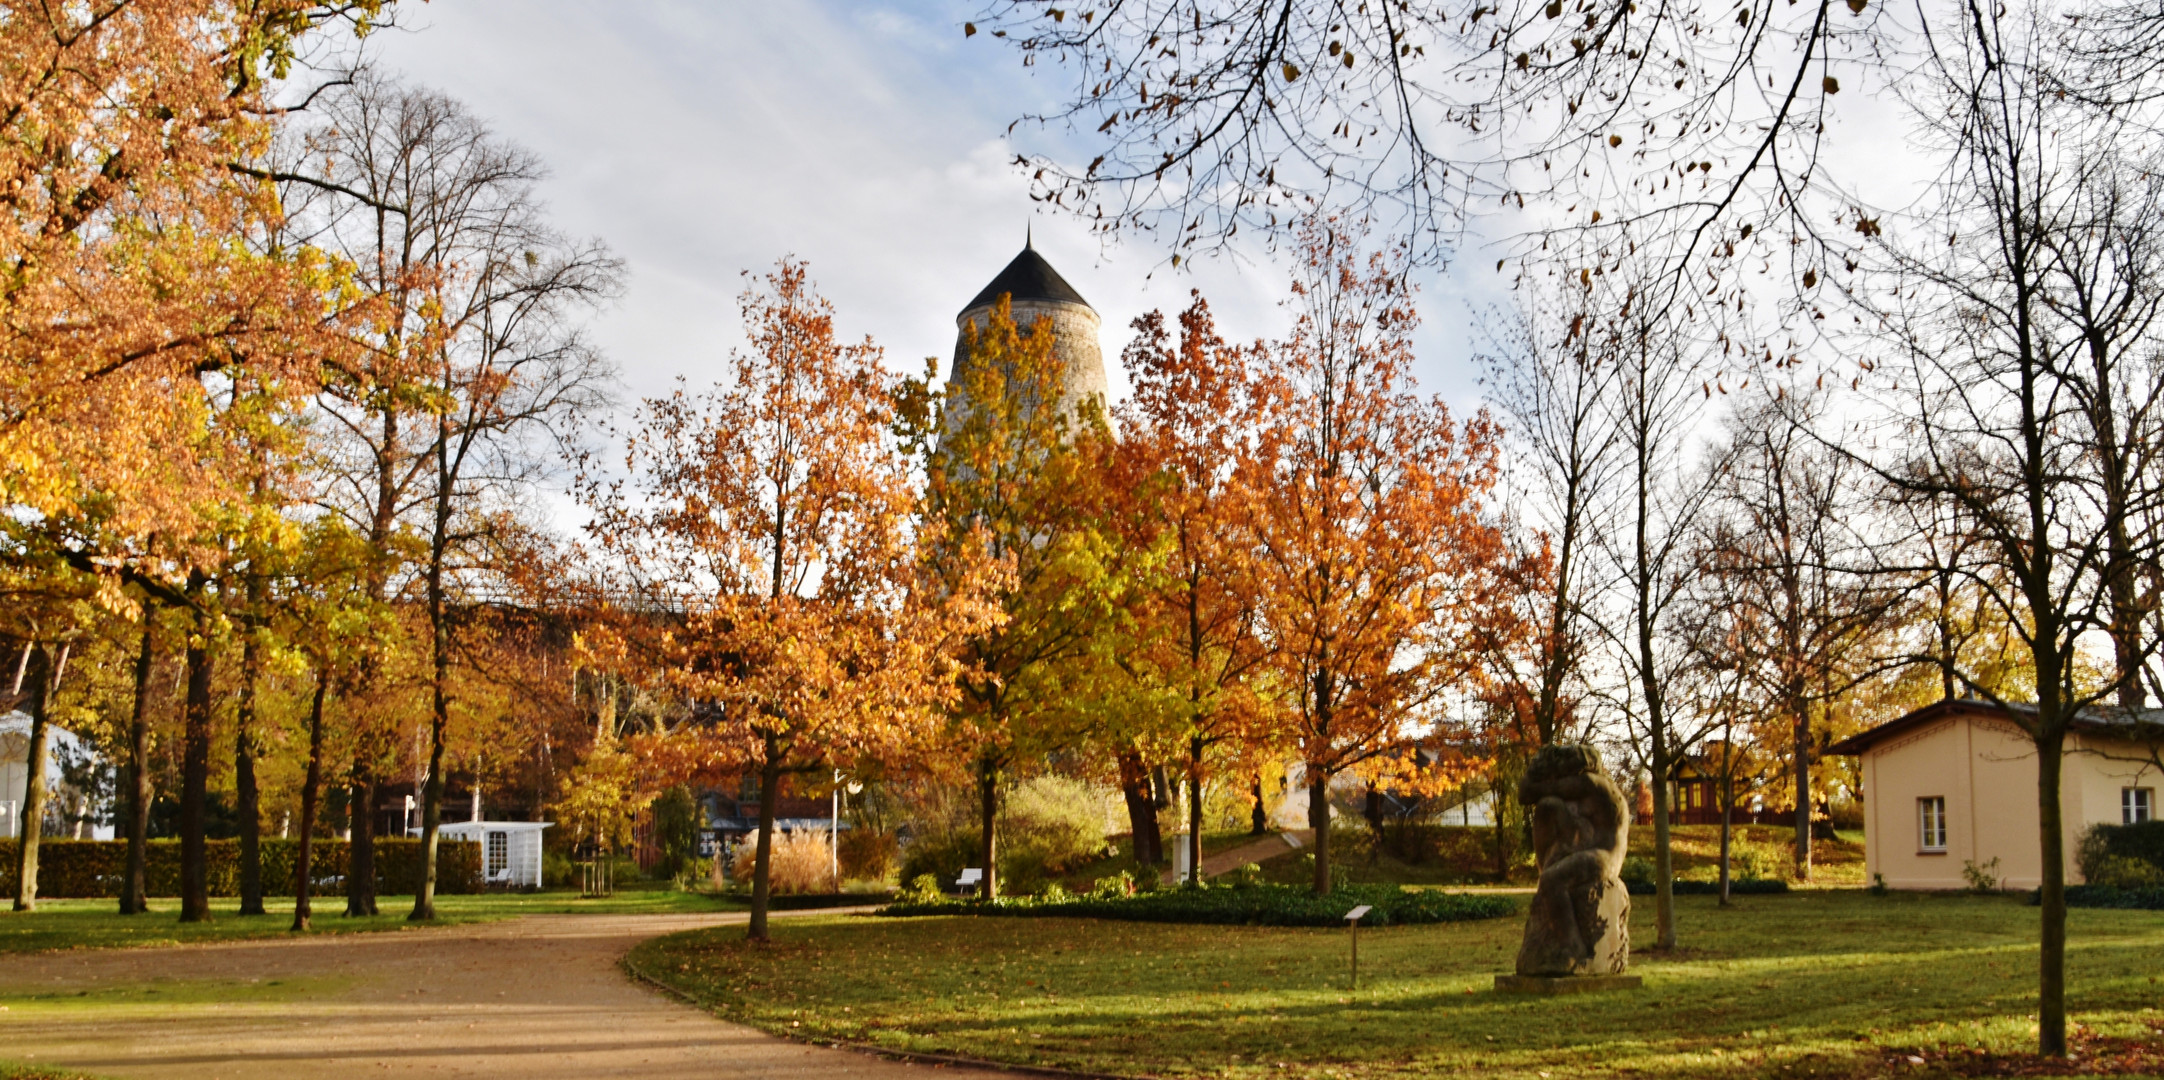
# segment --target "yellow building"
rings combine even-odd
[[[1834,744],[1828,752],[1861,757],[1868,874],[1895,889],[1961,889],[1971,885],[1964,868],[1975,866],[1997,878],[2002,888],[2031,889],[2042,882],[2036,750],[1999,705],[1966,699],[1940,702]],[[2061,807],[2069,883],[2081,880],[2073,856],[2082,833],[2093,824],[2147,821],[2156,816],[2160,748],[2164,748],[2164,710],[2087,709],[2071,726],[2062,767]]]

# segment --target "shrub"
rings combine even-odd
[[[1134,875],[1130,872],[1123,870],[1116,874],[1097,879],[1088,895],[1093,898],[1104,899],[1122,898],[1134,895],[1136,891]]]
[[[1732,843],[1730,854],[1731,880],[1783,879],[1793,865],[1792,861],[1773,850],[1764,846],[1754,844]]]
[[[1053,877],[1105,855],[1111,849],[1106,839],[1118,797],[1105,787],[1061,777],[1037,777],[1016,784],[1009,790],[999,818],[999,875],[1003,891],[1029,892]],[[919,823],[923,829],[902,853],[900,877],[906,881],[928,872],[949,883],[965,868],[981,866],[981,824],[969,800],[927,797]]]
[[[1375,926],[1421,924],[1504,917],[1517,913],[1516,902],[1505,896],[1457,894],[1431,890],[1407,891],[1395,885],[1352,885],[1322,897],[1298,887],[1265,885],[1246,888],[1215,887],[1172,889],[1126,896],[1099,896],[1053,900],[1042,897],[1006,898],[992,903],[949,901],[927,904],[893,904],[878,913],[890,916],[971,914],[1010,917],[1080,917],[1152,922],[1329,927],[1343,926],[1345,913],[1360,903],[1372,907],[1362,925]]]
[[[1632,856],[1626,858],[1620,870],[1620,878],[1629,887],[1644,886],[1650,889],[1654,883],[1655,867],[1651,860],[1638,856]]]
[[[44,840],[39,845],[38,896],[50,898],[118,897],[126,866],[126,841]],[[377,890],[381,894],[410,894],[418,888],[422,842],[413,838],[379,838],[375,841]],[[437,851],[438,893],[477,893],[482,889],[479,844],[442,838]],[[259,856],[266,892],[273,896],[294,894],[298,840],[267,837],[260,842]],[[344,840],[318,839],[312,843],[312,894],[320,896],[342,895],[349,846]],[[146,886],[151,896],[169,897],[179,895],[179,841],[152,840],[146,847]],[[235,840],[210,840],[206,842],[207,884],[211,896],[238,895],[239,850]],[[16,839],[0,839],[0,890],[12,896],[15,889]]]
[[[1972,891],[1980,893],[1994,892],[1998,889],[2000,878],[1998,872],[2001,861],[1997,856],[1983,863],[1978,863],[1972,860],[1965,861],[1962,872]]]
[[[774,836],[769,869],[770,892],[777,895],[838,891],[832,872],[832,855],[826,829],[792,829],[777,831]],[[749,890],[754,879],[757,845],[756,836],[749,836],[738,844],[732,869],[732,878],[741,886]]]
[[[970,830],[933,830],[919,835],[904,851],[900,871],[902,880],[914,880],[921,876],[931,875],[943,882],[953,882],[963,869],[977,863],[979,837]]]
[[[2128,825],[2095,824],[2084,832],[2077,846],[2076,861],[2085,883],[2121,888],[2140,888],[2164,885],[2164,820]]]
[[[843,875],[848,878],[862,880],[885,881],[893,875],[899,853],[899,848],[894,833],[859,827],[844,831],[840,838],[840,857]]]
[[[897,902],[905,904],[932,904],[941,902],[944,898],[938,878],[931,874],[923,874],[912,879],[897,893]]]
[[[1111,849],[1106,840],[1114,807],[1109,788],[1063,777],[1036,777],[1013,786],[1001,815],[1001,874],[1021,892],[1025,883],[1044,880],[1107,854]]]

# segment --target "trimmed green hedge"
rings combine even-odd
[[[1731,879],[1730,895],[1783,894],[1790,891],[1787,882],[1779,879],[1755,878],[1751,879]],[[1678,895],[1718,895],[1720,891],[1718,881],[1686,880],[1677,879],[1673,883],[1673,894]],[[1638,896],[1654,895],[1656,891],[1654,884],[1649,882],[1634,882],[1626,885],[1630,894]]]
[[[39,844],[38,896],[46,898],[117,897],[126,866],[126,842],[46,839]],[[374,845],[379,894],[410,894],[418,889],[422,842],[413,838],[378,838]],[[439,894],[481,892],[480,845],[443,837],[439,845],[437,860]],[[295,892],[298,840],[267,838],[260,842],[261,867],[267,895],[291,895]],[[346,841],[319,839],[312,844],[312,891],[317,896],[343,896],[349,846]],[[180,853],[178,840],[152,840],[146,850],[147,889],[151,896],[171,897],[179,894]],[[207,840],[208,886],[211,896],[238,895],[238,840]],[[0,838],[0,895],[14,895],[17,840]]]
[[[2157,910],[2164,911],[2164,888],[2118,888],[2094,885],[2080,885],[2066,887],[2066,901],[2069,907]],[[2029,899],[2032,905],[2040,903],[2040,893],[2032,892]]]
[[[903,902],[881,909],[880,915],[901,916],[966,914],[1014,917],[1083,917],[1152,922],[1324,927],[1345,925],[1346,912],[1363,903],[1374,909],[1361,921],[1364,926],[1422,924],[1505,917],[1517,913],[1517,904],[1507,896],[1404,890],[1393,884],[1342,885],[1327,896],[1317,896],[1307,889],[1276,885],[1172,889],[1121,896],[1003,898],[988,904],[977,901]]]

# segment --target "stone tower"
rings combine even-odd
[[[1108,385],[1100,347],[1100,319],[1097,313],[1067,281],[1026,241],[1025,247],[957,316],[958,341],[947,381],[953,386],[969,360],[961,332],[974,323],[981,332],[1002,293],[1010,296],[1013,319],[1025,330],[1039,320],[1051,320],[1056,352],[1063,362],[1065,383],[1061,404],[1071,417],[1081,401],[1092,396],[1108,407]]]

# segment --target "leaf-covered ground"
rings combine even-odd
[[[1028,919],[834,917],[777,924],[773,946],[751,947],[737,930],[704,931],[646,942],[628,960],[634,969],[683,990],[724,1017],[799,1037],[1131,1075],[1377,1077],[1642,1075],[1646,1077],[1984,1075],[2051,1069],[2024,1056],[2033,1039],[2037,911],[2012,898],[1809,890],[1784,896],[1746,897],[1724,911],[1710,897],[1679,900],[1683,949],[1673,956],[1638,956],[1643,991],[1549,999],[1496,995],[1492,975],[1509,969],[1521,929],[1514,919],[1362,931],[1360,989],[1348,990],[1345,931]],[[2146,1075],[2164,1041],[2164,913],[2081,909],[2071,914],[2070,994],[2084,1045],[2106,1056],[2104,1075]],[[1651,940],[1650,902],[1634,908],[1633,939]]]

